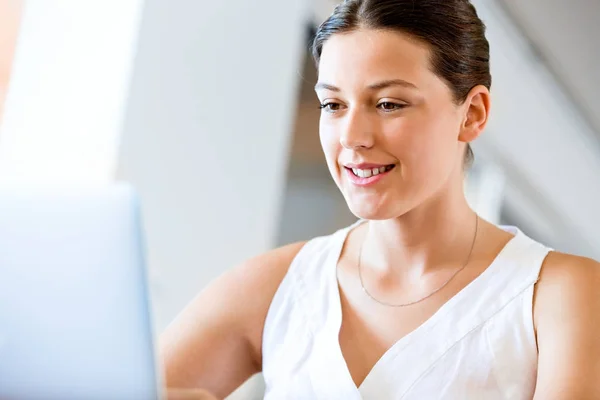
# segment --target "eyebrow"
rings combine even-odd
[[[417,86],[410,82],[400,79],[389,79],[391,80],[386,80],[375,83],[368,86],[368,89],[373,90],[380,90],[392,86],[400,86],[412,89],[417,89]],[[341,89],[333,85],[324,82],[320,82],[315,85],[315,91],[320,89],[324,89],[340,93]]]

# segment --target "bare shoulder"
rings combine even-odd
[[[600,341],[598,335],[600,328],[600,263],[591,259],[552,251],[544,262],[536,288],[534,300],[534,318],[537,336],[539,353],[538,392],[535,399],[600,398],[600,390],[595,380],[600,374]]]
[[[600,279],[600,263],[592,259],[575,255],[557,252],[549,252],[540,273],[540,277],[537,287],[537,295],[538,300],[559,300],[562,296],[577,294],[583,296],[594,294],[598,289],[598,279]]]
[[[306,242],[298,242],[271,250],[253,257],[224,273],[208,285],[205,290],[196,297],[187,308],[196,309],[196,314],[206,314],[206,321],[223,321],[228,324],[227,328],[237,331],[248,339],[254,350],[260,354],[261,349],[260,345],[263,325],[272,299],[295,257]]]
[[[264,289],[266,284],[276,289],[287,272],[292,262],[301,249],[307,243],[304,241],[286,245],[261,254],[245,261],[222,277],[224,283],[239,285],[243,287],[249,286],[254,290],[254,285],[258,285]]]
[[[273,297],[293,260],[306,242],[299,242],[272,250],[247,260],[217,278],[192,300],[160,337],[160,354],[165,367],[166,386],[174,388],[203,388],[220,397],[225,397],[252,375],[260,371],[262,363],[262,332],[267,313]]]
[[[264,253],[247,260],[221,276],[207,290],[213,298],[220,298],[228,311],[235,313],[236,320],[242,322],[247,335],[257,353],[257,358],[261,355],[262,332],[269,307],[274,296],[294,259],[306,242],[296,242]]]
[[[558,316],[560,310],[568,311],[564,307],[572,308],[567,312],[580,312],[590,307],[589,300],[598,297],[598,291],[600,287],[600,263],[592,259],[559,252],[550,252],[547,257],[540,272],[540,277],[536,287],[534,310],[535,316],[547,319]]]

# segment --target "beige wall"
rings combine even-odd
[[[0,0],[0,122],[3,113],[4,103],[15,49],[21,13],[22,0]]]

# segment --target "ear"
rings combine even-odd
[[[487,124],[490,112],[491,100],[489,91],[484,85],[479,85],[471,89],[463,105],[464,115],[458,139],[462,142],[469,143],[476,139],[483,131]]]

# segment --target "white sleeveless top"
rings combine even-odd
[[[337,264],[345,239],[354,224],[331,235],[313,239],[306,244],[294,259],[270,305],[263,333],[263,373],[266,385],[265,400],[299,399],[348,400],[370,399],[375,400],[400,399],[407,400],[450,399],[462,400],[531,399],[534,393],[537,371],[537,347],[534,334],[532,301],[534,285],[538,278],[541,265],[550,249],[533,240],[514,227],[502,227],[515,235],[486,270],[446,303],[429,319],[415,330],[395,343],[379,360],[358,389],[354,383],[342,354],[338,337],[342,320],[341,305],[336,274]]]

